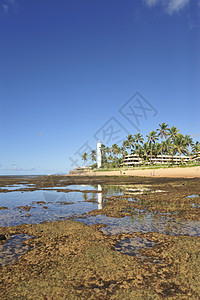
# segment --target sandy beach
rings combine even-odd
[[[80,176],[114,176],[121,175],[132,176],[153,177],[167,177],[188,178],[199,178],[200,176],[200,166],[195,166],[197,167],[190,167],[180,168],[182,167],[170,168],[150,169],[138,170],[140,169],[134,170],[123,170],[123,169],[119,171],[105,171],[99,172],[101,171],[95,172],[91,171],[80,174]],[[71,175],[69,176],[73,176],[75,175]]]

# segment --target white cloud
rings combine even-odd
[[[12,164],[12,168],[9,169],[11,170],[16,171],[20,171],[23,169],[15,164]]]
[[[179,11],[185,7],[185,6],[189,4],[190,0],[169,0],[168,3],[168,11],[171,15],[172,14]]]
[[[12,13],[17,13],[19,8],[18,4],[16,0],[2,0],[4,1],[0,1],[2,2],[1,7],[3,11],[5,14]]]
[[[17,171],[15,172],[22,171],[33,171],[37,169],[33,167],[27,168],[23,168],[15,164],[12,164],[11,167],[9,167],[2,170],[8,172],[13,171]]]
[[[44,132],[39,132],[38,134],[39,136],[43,136],[44,134]]]
[[[11,4],[11,5],[16,3],[16,0],[6,0],[7,2]]]
[[[144,0],[144,3],[148,6],[154,6],[159,4],[163,6],[167,13],[171,14],[179,12],[181,10],[187,6],[191,1],[192,0]]]
[[[157,0],[145,0],[143,1],[147,4],[145,5],[152,6],[156,4],[160,1]]]
[[[9,10],[9,6],[6,4],[2,4],[2,6],[4,13],[6,13],[7,14]]]

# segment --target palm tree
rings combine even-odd
[[[157,129],[158,133],[158,136],[160,136],[162,141],[163,144],[163,139],[165,136],[165,140],[169,134],[169,131],[168,124],[163,123],[158,125],[161,127]],[[163,148],[161,145],[162,164],[163,162]]]
[[[150,135],[146,135],[148,139],[148,144],[150,145],[151,149],[151,155],[150,162],[152,162],[152,152],[153,144],[155,144],[155,141],[158,140],[158,137],[155,131],[152,131],[148,134]]]
[[[171,153],[172,143],[170,138],[168,138],[165,142],[166,152],[169,156]]]
[[[110,165],[112,164],[113,160],[113,155],[111,153],[108,157],[108,161]]]
[[[103,144],[101,144],[101,151],[102,163],[102,167],[105,167],[107,163],[106,150],[106,146]]]
[[[175,141],[179,133],[179,131],[177,127],[174,126],[173,125],[169,131],[169,139],[170,139],[172,143],[171,144],[170,153],[172,156],[172,165],[173,163],[173,157],[177,152],[179,150],[176,151]]]
[[[198,154],[196,153],[200,152],[200,142],[198,141],[196,141],[196,143],[192,145],[192,153],[194,154]]]
[[[158,136],[160,136],[163,142],[163,140],[164,136],[165,138],[166,139],[169,134],[169,131],[168,124],[163,123],[158,125],[161,127],[157,129],[158,133]]]
[[[166,141],[162,141],[160,144],[160,150],[162,157],[164,153],[166,153],[166,147],[167,149]],[[162,158],[162,159],[163,159],[164,158]]]
[[[113,144],[111,148],[112,149],[113,157],[113,161],[112,165],[114,166],[118,166],[120,164],[119,160],[120,162],[120,158],[118,158],[118,156],[121,152],[121,148],[116,144]]]
[[[183,154],[186,155],[184,154],[189,154],[189,152],[187,148],[187,146],[185,142],[184,137],[183,135],[179,133],[174,141],[174,143],[172,145],[172,154],[175,155],[178,151],[179,155]]]
[[[124,150],[130,149],[129,141],[128,140],[124,140],[122,146],[122,151],[126,151]]]
[[[123,149],[122,152],[122,158],[124,159],[128,154],[128,152],[127,151]]]
[[[111,153],[111,148],[108,146],[103,145],[103,155],[102,153],[103,157],[103,161],[104,167],[108,167],[109,154]]]
[[[122,156],[123,158],[128,155],[127,149],[129,149],[129,145],[127,140],[124,140],[122,145],[121,150]]]
[[[131,146],[132,148],[131,152],[133,152],[135,144],[134,143],[134,137],[132,135],[128,135],[127,138],[128,143],[131,150]]]
[[[111,154],[112,151],[110,147],[108,145],[105,149],[105,151],[107,155]]]
[[[82,160],[84,160],[84,167],[88,156],[88,153],[85,152],[82,156]]]
[[[149,139],[144,144],[144,140],[140,132],[134,135],[128,135],[120,148],[117,144],[113,144],[111,148],[102,144],[101,146],[102,160],[102,166],[107,167],[111,165],[114,167],[121,165],[123,159],[130,153],[129,148],[131,151],[131,153],[136,153],[138,157],[142,157],[143,161],[144,162],[150,159],[151,164],[152,162],[152,157],[161,154],[162,156],[162,163],[163,161],[163,155],[172,155],[172,163],[173,161],[173,156],[177,153],[180,155],[184,154],[189,154],[189,149],[193,148],[191,154],[195,154],[200,152],[200,144],[198,140],[194,145],[192,138],[188,135],[182,135],[177,128],[178,127],[173,126],[169,129],[167,123],[161,123],[156,131],[151,131],[146,137]],[[94,161],[96,160],[96,151],[92,150],[90,154],[91,159]],[[82,159],[86,162],[88,155],[86,152],[82,155]],[[156,141],[158,141],[160,136],[160,143]]]
[[[139,133],[137,133],[134,137],[136,148],[137,150],[138,148],[138,156],[139,156],[140,142],[142,145],[144,140],[141,134]]]
[[[187,147],[191,147],[190,146],[192,147],[194,143],[193,142],[192,137],[191,139],[190,135],[185,135],[184,138],[185,143]]]
[[[118,155],[120,151],[120,147],[116,144],[113,144],[111,149],[113,154],[114,155]]]
[[[96,161],[96,150],[91,150],[90,156],[92,160],[92,161]]]
[[[143,161],[147,161],[150,151],[149,145],[146,141],[143,145],[142,151]]]
[[[159,143],[154,143],[153,146],[153,151],[152,151],[154,156],[160,155],[161,153],[161,144]]]
[[[178,127],[172,126],[170,130],[169,128],[169,136],[172,140],[174,142],[178,134],[179,130],[176,128]]]

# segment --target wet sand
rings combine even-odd
[[[52,222],[46,222],[35,225],[28,225],[24,224],[13,227],[0,227],[0,233],[8,238],[0,243],[5,244],[13,234],[22,234],[34,237],[23,242],[29,251],[20,256],[18,260],[12,264],[4,265],[0,268],[0,291],[1,299],[148,299],[200,299],[199,277],[200,271],[200,236],[176,236],[153,232],[143,233],[139,232],[133,233],[123,233],[108,235],[101,230],[106,226],[101,224],[88,226],[80,222],[67,220]],[[132,215],[135,208],[152,212],[158,211],[170,214],[178,220],[187,220],[200,221],[200,215],[199,211],[200,197],[185,197],[195,194],[200,195],[200,178],[175,178],[119,176],[96,176],[91,177],[73,176],[42,176],[28,179],[10,178],[0,178],[0,184],[3,188],[5,183],[14,184],[25,181],[34,185],[31,189],[56,186],[62,187],[61,180],[65,185],[78,184],[138,184],[151,186],[153,190],[163,190],[158,193],[145,193],[137,195],[138,202],[129,202],[128,197],[122,196],[108,197],[102,210],[96,210],[88,214],[94,216],[99,214],[120,218]],[[145,241],[143,249],[136,249],[137,256],[126,255],[126,247],[130,246],[128,252],[134,247],[134,237],[137,245],[141,239]],[[119,250],[120,242],[123,246],[121,253]],[[145,243],[152,246],[145,249]],[[196,204],[195,208],[190,204]]]

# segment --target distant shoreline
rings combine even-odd
[[[200,166],[196,166],[194,167],[187,167],[183,168],[179,167],[172,168],[146,169],[140,170],[142,169],[130,170],[123,170],[123,169],[115,171],[86,171],[82,173],[78,174],[70,174],[66,176],[125,176],[132,176],[153,177],[169,177],[190,178],[195,178],[200,177]]]

